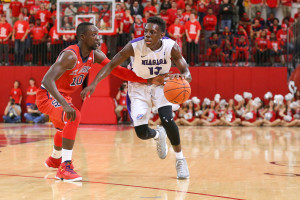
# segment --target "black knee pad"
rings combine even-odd
[[[150,128],[149,128],[147,124],[143,124],[145,125],[142,125],[134,127],[135,129],[135,131],[137,135],[140,139],[145,140],[152,138],[154,138],[156,135],[156,131]]]
[[[180,144],[180,139],[178,127],[174,121],[173,118],[172,106],[166,106],[159,108],[158,111],[162,124],[166,131],[166,132],[171,144],[176,146]]]

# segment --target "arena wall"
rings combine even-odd
[[[287,84],[287,69],[278,67],[206,67],[189,67],[193,77],[191,85],[192,91],[192,96],[196,96],[202,100],[206,97],[213,98],[216,93],[220,94],[222,98],[228,99],[233,97],[237,93],[241,94],[245,91],[252,93],[255,98],[257,96],[261,98],[267,91],[271,91],[274,94],[281,94],[285,95],[288,91]],[[80,89],[72,96],[74,105],[82,111],[82,123],[87,124],[113,124],[117,123],[114,111],[115,104],[113,99],[115,96],[122,81],[116,77],[110,76],[100,83],[95,91],[94,95],[83,103],[80,97]],[[30,77],[36,78],[37,86],[39,86],[44,75],[49,68],[50,67],[0,67],[0,86],[1,84],[0,91],[1,95],[0,100],[0,112],[3,116],[4,111],[9,99],[9,93],[13,85],[14,80],[19,80],[21,83],[21,88],[23,95],[22,111],[24,113],[26,109],[25,104],[26,94],[26,90],[28,86],[28,81]],[[99,69],[95,69],[90,72],[90,76],[88,82],[91,82]],[[172,68],[172,72],[177,72],[177,68]],[[2,116],[0,121],[2,122]]]

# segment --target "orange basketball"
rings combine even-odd
[[[164,94],[167,100],[172,103],[175,104],[181,104],[185,102],[185,101],[189,99],[191,92],[191,88],[189,84],[185,79],[179,78],[175,78],[171,80],[167,80],[165,85],[164,86]]]

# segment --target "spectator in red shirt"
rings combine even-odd
[[[183,0],[175,0],[177,1],[172,1],[175,2],[177,5],[178,10],[179,9],[183,9],[184,11],[185,7],[185,1]]]
[[[220,51],[221,40],[218,35],[217,33],[212,33],[211,37],[209,38],[208,47],[207,51],[206,52],[207,59],[205,60],[210,61],[212,60],[210,59],[213,53],[217,58],[218,60],[220,55],[219,56],[221,49]],[[206,63],[206,66],[208,66],[208,63]]]
[[[23,14],[20,14],[19,16],[19,20],[15,22],[14,27],[13,25],[12,41],[16,42],[15,43],[14,48],[15,52],[15,65],[24,65],[25,44],[25,39],[26,39],[29,32],[29,23],[25,21],[24,22],[24,18]]]
[[[171,19],[170,23],[173,24],[177,16],[177,5],[175,1],[174,0],[171,4],[171,8],[167,10],[168,15],[172,18]]]
[[[9,6],[10,11],[12,19],[12,24],[13,24],[18,20],[18,16],[20,15],[22,7],[23,7],[23,4],[17,0],[13,1],[12,1]]]
[[[36,98],[36,94],[37,88],[35,84],[35,80],[34,78],[30,78],[29,81],[29,85],[27,89],[27,93],[26,104],[28,106],[35,104]]]
[[[45,9],[45,5],[46,4],[42,3],[40,5],[40,9],[41,10],[37,11],[35,18],[38,19],[40,19],[41,23],[41,26],[45,27],[46,28],[47,28],[50,20],[51,14],[48,10]]]
[[[268,42],[267,35],[265,31],[262,31],[259,37],[256,38],[255,43],[255,47],[256,51],[255,56],[255,61],[257,66],[264,66],[266,63],[268,55]]]
[[[135,19],[135,23],[132,24],[130,31],[132,39],[134,39],[144,36],[144,28],[145,26],[142,20],[142,17],[139,15],[137,15]]]
[[[78,13],[87,14],[89,13],[89,7],[84,3],[82,3],[82,6],[78,8]]]
[[[253,39],[255,34],[256,36],[260,35],[260,31],[261,32],[263,27],[262,26],[259,21],[260,20],[255,20],[253,25],[251,27],[251,39]]]
[[[15,80],[14,83],[14,88],[11,89],[10,94],[10,99],[14,99],[16,104],[21,105],[22,97],[22,92],[20,88],[19,89],[20,83],[18,80]]]
[[[213,10],[212,8],[208,8],[208,13],[203,19],[203,24],[205,31],[205,51],[208,47],[208,43],[209,37],[210,37],[212,33],[216,31],[217,19],[218,18],[214,15],[213,14]]]
[[[130,34],[130,28],[134,21],[132,15],[131,17],[130,10],[128,9],[126,9],[125,14],[121,21],[119,35],[120,33],[120,46],[125,46],[127,44],[131,37]]]
[[[183,16],[183,12],[182,9],[178,9],[177,12],[176,18],[174,19],[178,18],[179,19],[179,23],[182,25],[185,25],[185,21]]]
[[[115,111],[117,118],[118,122],[121,122],[121,115],[123,118],[128,116],[127,115],[125,116],[122,115],[123,111],[127,111],[127,104],[126,100],[128,87],[127,82],[123,82],[120,87],[118,92],[116,96],[116,101],[117,99],[118,104],[115,109]],[[124,119],[122,120],[126,121]]]
[[[1,0],[0,5],[0,15],[5,14],[6,14],[6,11],[4,11],[3,4]]]
[[[293,33],[291,29],[287,29],[287,25],[285,24],[284,23],[281,27],[281,30],[278,31],[276,35],[277,39],[282,42],[283,48],[284,49],[290,53],[292,53],[294,49],[294,45],[293,44],[294,40],[293,39]]]
[[[258,11],[261,12],[263,5],[263,0],[250,0],[249,2],[250,14],[250,18],[253,19]]]
[[[185,12],[182,14],[185,21],[185,22],[189,21],[190,16],[191,12],[191,10],[192,10],[190,5],[188,3],[186,6]]]
[[[225,36],[227,37],[222,41],[221,46],[221,59],[224,66],[229,62],[230,63],[229,66],[232,66],[232,56],[234,57],[236,57],[231,54],[233,54],[233,50],[231,42],[229,36]]]
[[[266,7],[267,15],[268,17],[270,13],[273,13],[275,15],[277,11],[279,6],[280,0],[266,0]]]
[[[258,11],[257,10],[255,18],[253,20],[253,25],[255,22],[255,20],[258,20],[262,27],[266,26],[265,25],[265,20],[261,17],[261,13],[262,12]]]
[[[281,50],[281,46],[280,41],[277,40],[276,35],[273,31],[270,36],[270,40],[268,42],[268,46],[270,54],[270,60],[272,64],[273,67],[275,62],[275,58],[277,55],[280,59],[282,65],[286,64],[285,63],[284,57]]]
[[[159,16],[166,22],[166,28],[168,28],[171,24],[171,18],[169,14],[168,14],[166,9],[163,8],[161,11]]]
[[[35,0],[25,0],[24,2],[24,6],[28,9],[29,12],[31,6],[35,5]]]
[[[8,54],[9,50],[8,41],[10,37],[12,34],[12,28],[10,24],[6,21],[6,18],[4,14],[2,16],[1,14],[0,31],[0,64],[2,64],[6,66],[8,65]],[[3,62],[3,51],[4,53],[5,62]]]
[[[119,30],[120,30],[120,26],[122,19],[125,15],[125,11],[121,9],[123,8],[121,6],[120,4],[116,4],[115,18],[117,22],[117,24],[116,24]]]
[[[29,10],[30,14],[32,15],[36,15],[37,11],[41,10],[40,9],[40,2],[38,1],[36,1],[35,5],[32,5]]]
[[[247,34],[250,35],[251,29],[251,21],[246,12],[244,14],[243,12],[243,17],[241,18],[239,23],[243,26],[244,30],[246,30]]]
[[[48,34],[48,33],[47,29],[43,26],[41,25],[41,21],[40,19],[36,19],[36,25],[31,29],[30,34],[31,32],[32,41],[33,61],[33,65],[38,65],[38,61],[40,57],[41,59],[42,64],[43,66],[46,62],[46,56],[47,48],[46,41]]]
[[[50,30],[49,34],[50,38],[51,56],[51,63],[54,63],[62,48],[62,44],[63,44],[62,40],[62,36],[57,31],[57,22],[55,21],[54,25]]]
[[[181,50],[182,53],[182,40],[184,33],[184,26],[179,23],[179,18],[176,18],[175,22],[168,28],[168,32],[171,38],[172,39],[176,41],[176,42],[179,46]]]
[[[235,52],[236,57],[235,59],[236,63],[236,67],[237,66],[239,65],[237,63],[242,61],[244,59],[246,62],[245,66],[246,66],[250,65],[248,64],[249,54],[249,42],[248,44],[247,39],[245,36],[241,36],[237,39],[239,40],[235,43],[236,53]]]
[[[199,65],[199,40],[201,28],[200,24],[196,19],[196,14],[192,12],[190,15],[190,21],[188,21],[185,25],[185,31],[187,39],[187,63],[190,64],[191,64],[191,59],[192,53],[194,56],[194,65]]]
[[[229,28],[230,27],[224,27],[224,30],[221,35],[221,39],[224,40],[228,37],[231,43],[233,38],[233,37],[231,32]]]
[[[152,16],[156,16],[157,14],[157,10],[155,6],[153,4],[151,0],[147,0],[147,3],[145,7],[144,6],[143,14],[145,14],[145,12],[149,12],[150,13],[150,17]]]
[[[290,12],[291,14],[292,0],[281,0],[281,5],[283,16],[283,17],[287,17]]]

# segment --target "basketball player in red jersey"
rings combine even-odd
[[[79,88],[88,73],[90,68],[94,67],[94,62],[105,66],[110,60],[100,51],[96,49],[99,44],[98,33],[98,29],[91,23],[85,22],[78,25],[76,32],[78,40],[78,44],[69,46],[61,52],[55,63],[51,67],[42,80],[42,84],[37,93],[37,105],[40,111],[48,115],[57,130],[57,131],[54,137],[54,146],[52,155],[46,160],[45,165],[52,168],[58,168],[56,178],[66,181],[79,181],[83,178],[75,172],[72,163],[72,151],[75,140],[76,133],[80,120],[81,116],[79,111],[72,103],[70,95],[77,89]],[[163,84],[163,76],[149,81],[138,77],[131,71],[125,68],[118,66],[113,74],[118,77],[129,81],[156,84]]]

